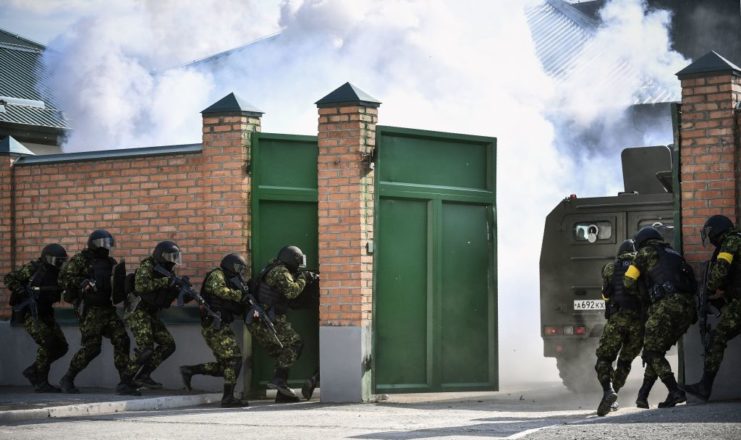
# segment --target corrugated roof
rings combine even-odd
[[[525,12],[537,53],[545,71],[559,83],[567,81],[579,72],[589,71],[596,61],[603,57],[604,48],[591,44],[597,31],[598,23],[593,19],[563,0],[545,0],[542,4],[530,8]],[[681,99],[677,92],[668,90],[657,84],[640,77],[640,72],[626,60],[618,60],[609,70],[610,74],[598,79],[597,88],[607,91],[631,77],[644,84],[635,93],[635,104],[645,104],[675,101]]]
[[[38,44],[4,31],[0,30],[0,101],[4,102],[0,111],[0,122],[65,129],[70,128],[61,111],[57,109],[50,97],[39,91],[38,82],[41,78],[40,63],[44,47]]]

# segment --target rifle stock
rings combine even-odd
[[[244,322],[248,325],[252,323],[256,314],[258,318],[267,328],[278,345],[283,349],[283,345],[278,336],[277,331],[271,319],[250,291],[249,288],[239,276],[236,276],[229,280],[232,285],[242,292],[243,296],[243,301],[245,301],[249,307],[246,311],[243,318]]]
[[[194,300],[205,310],[206,314],[213,319],[215,328],[218,329],[222,326],[222,321],[220,312],[215,312],[200,294],[194,290],[188,278],[184,277],[178,277],[174,274],[158,264],[154,266],[154,271],[170,279],[171,281],[179,290],[177,301],[177,305],[181,308],[184,304],[186,295],[187,296]]]

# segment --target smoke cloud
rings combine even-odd
[[[566,84],[557,84],[541,69],[522,7],[540,3],[534,0],[520,2],[442,1],[353,2],[336,0],[289,1],[260,4],[234,0],[169,1],[120,1],[81,20],[51,44],[44,63],[51,79],[46,85],[76,128],[63,149],[72,151],[200,142],[200,111],[232,91],[264,110],[263,131],[306,134],[316,133],[317,117],[314,102],[348,80],[382,101],[380,124],[494,136],[498,138],[498,195],[500,375],[502,386],[526,379],[558,379],[554,361],[543,359],[539,317],[538,263],[545,215],[567,194],[577,192],[583,195],[615,194],[620,188],[619,150],[626,146],[671,142],[671,128],[624,135],[632,121],[625,108],[636,101],[641,84],[653,81],[678,96],[679,88],[673,74],[687,63],[668,49],[666,12],[647,12],[641,0],[611,1],[603,11],[604,24],[583,54],[583,66]],[[633,66],[619,87],[599,91],[616,62]],[[210,64],[189,62],[274,34],[246,48],[231,51]]]

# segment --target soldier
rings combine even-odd
[[[112,290],[111,277],[116,260],[110,257],[110,250],[116,245],[113,236],[105,230],[96,230],[90,234],[87,243],[87,248],[74,256],[62,269],[59,277],[60,283],[65,290],[64,300],[73,304],[80,321],[81,341],[82,348],[73,356],[67,372],[60,381],[60,388],[67,393],[79,393],[79,389],[75,387],[74,380],[78,373],[86,367],[101,351],[102,337],[109,338],[114,349],[114,363],[121,379],[116,389],[117,394],[139,395],[129,374],[129,355],[130,341],[123,322],[118,315],[111,299]]]
[[[180,291],[172,284],[170,278],[154,270],[159,265],[171,274],[175,266],[181,264],[181,253],[179,248],[173,241],[162,241],[156,245],[151,256],[143,259],[135,273],[135,283],[134,294],[126,308],[125,319],[134,337],[137,346],[130,368],[129,375],[133,377],[136,385],[141,388],[156,389],[162,388],[162,384],[153,380],[150,375],[157,367],[175,351],[176,345],[174,339],[158,315],[161,310],[169,307]]]
[[[704,362],[704,371],[700,382],[686,386],[685,390],[707,402],[710,397],[714,380],[722,361],[727,342],[741,333],[741,233],[736,229],[730,219],[721,215],[714,215],[705,222],[701,235],[704,245],[708,239],[716,248],[707,278],[706,290],[711,301],[716,305],[720,306],[721,316],[717,325],[711,333],[709,346]]]
[[[646,365],[643,383],[639,391],[636,403],[638,407],[648,408],[648,395],[657,378],[661,379],[669,391],[667,399],[659,404],[659,408],[667,408],[686,401],[685,393],[678,386],[670,365],[665,357],[666,353],[696,320],[696,307],[694,296],[696,285],[692,270],[681,255],[670,247],[655,228],[648,226],[639,230],[633,238],[638,251],[634,260],[624,274],[625,288],[632,288],[639,282],[643,282],[647,289],[650,302],[648,317],[645,326],[644,345],[642,357]]]
[[[67,253],[61,245],[55,243],[44,246],[39,260],[33,261],[4,276],[4,283],[11,291],[10,305],[13,306],[13,321],[22,323],[28,333],[38,345],[35,362],[23,370],[23,374],[29,381],[36,392],[60,392],[60,389],[50,384],[48,378],[51,363],[60,358],[68,351],[68,345],[61,329],[55,319],[52,305],[61,299],[61,289],[58,284],[59,269],[67,259]]]
[[[305,267],[305,256],[297,246],[285,246],[279,251],[278,256],[261,271],[254,283],[254,289],[257,293],[258,299],[265,309],[273,323],[282,346],[277,342],[274,336],[260,320],[254,320],[247,325],[251,334],[270,356],[276,359],[276,367],[274,376],[267,387],[277,390],[275,403],[290,402],[295,402],[299,399],[287,383],[290,368],[300,356],[303,346],[300,336],[292,327],[286,316],[289,301],[298,297],[307,285],[317,279],[318,275],[312,272],[300,270]]]
[[[602,272],[603,285],[602,294],[606,303],[605,316],[608,320],[596,351],[597,359],[595,369],[604,393],[597,410],[598,416],[605,416],[612,408],[617,409],[617,393],[623,386],[631,369],[632,360],[639,354],[643,344],[643,315],[644,301],[636,285],[631,290],[624,287],[623,278],[626,271],[632,262],[636,254],[633,240],[625,240],[619,248],[616,261],[604,265]],[[612,363],[617,359],[617,368],[613,371]]]
[[[244,313],[243,292],[232,280],[236,277],[240,284],[244,284],[244,275],[247,265],[244,259],[238,254],[229,254],[222,259],[219,268],[214,269],[205,276],[201,291],[201,295],[209,306],[215,313],[220,315],[220,323],[213,316],[202,312],[201,317],[202,335],[216,358],[216,362],[179,367],[186,389],[191,390],[191,377],[196,374],[224,377],[223,395],[221,402],[221,407],[241,407],[248,406],[248,402],[234,397],[234,390],[242,365],[242,360],[239,346],[235,335],[230,326],[235,317],[240,317]]]

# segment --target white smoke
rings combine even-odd
[[[604,11],[605,26],[592,43],[605,57],[592,58],[578,81],[556,88],[539,64],[522,8],[539,1],[510,2],[442,1],[355,2],[336,0],[289,1],[256,11],[254,4],[234,0],[171,2],[119,2],[131,6],[102,10],[78,23],[51,44],[46,64],[52,80],[47,84],[76,127],[64,151],[200,142],[200,110],[233,91],[265,111],[263,131],[308,134],[316,133],[316,101],[348,80],[382,101],[380,124],[494,136],[498,138],[498,186],[500,377],[503,385],[525,379],[557,379],[555,363],[542,357],[539,316],[538,262],[545,216],[564,196],[576,191],[602,195],[618,191],[621,177],[615,150],[599,152],[599,141],[588,145],[559,138],[567,125],[576,132],[599,122],[608,137],[626,106],[633,103],[639,82],[627,81],[622,89],[594,92],[601,76],[616,57],[630,61],[643,81],[667,82],[673,92],[679,90],[673,75],[681,67],[666,45],[666,16],[659,12],[646,14],[641,0],[614,0]],[[280,35],[223,56],[216,62],[166,69],[249,42],[279,31]],[[557,117],[546,117],[553,107],[563,110]]]

